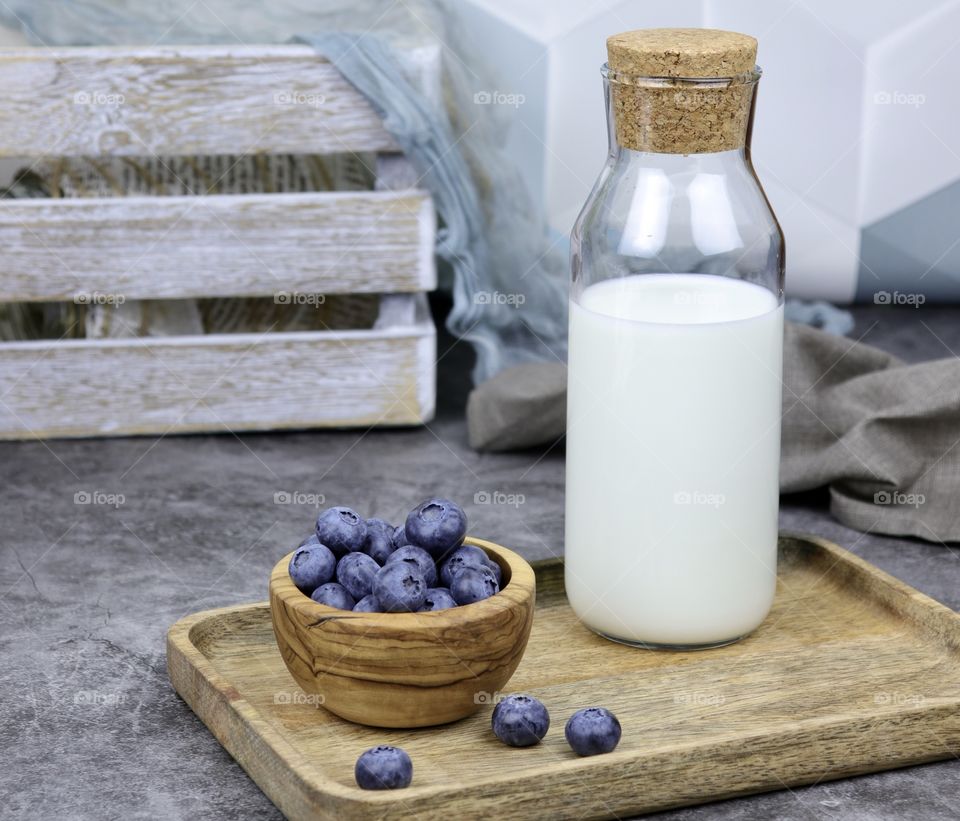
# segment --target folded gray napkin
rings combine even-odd
[[[876,348],[788,321],[785,332],[781,472],[781,492],[794,492],[829,486],[832,513],[845,524],[863,531],[918,537],[929,541],[960,542],[960,363],[947,359],[909,365]],[[565,366],[560,363],[521,365],[504,371],[476,388],[468,398],[467,419],[471,446],[483,450],[505,450],[557,443],[564,433],[566,379]]]

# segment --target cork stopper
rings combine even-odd
[[[688,154],[731,150],[745,146],[755,83],[759,75],[754,72],[758,41],[748,35],[712,29],[644,29],[613,35],[607,41],[611,99],[617,139],[621,146],[639,151]]]
[[[686,28],[661,28],[636,30],[610,36],[607,41],[609,67],[614,72],[643,77],[669,77],[702,78],[732,77],[749,72],[755,67],[758,41],[751,36],[722,30]]]

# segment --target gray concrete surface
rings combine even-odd
[[[174,437],[0,444],[0,733],[0,818],[277,818],[277,811],[172,690],[166,677],[163,638],[168,626],[182,616],[201,609],[264,599],[268,568],[309,530],[314,511],[310,504],[276,504],[276,493],[324,494],[328,503],[349,503],[369,515],[397,518],[415,498],[439,491],[467,502],[473,531],[516,548],[531,558],[562,554],[563,458],[561,448],[510,455],[481,455],[468,450],[462,413],[468,354],[458,344],[441,360],[441,415],[427,428],[412,430]],[[960,764],[951,761],[685,809],[657,816],[680,821],[707,819],[955,819],[960,816]],[[916,541],[861,535],[830,519],[823,493],[783,499],[782,526],[827,536],[953,608],[960,608],[960,555],[955,549]],[[960,352],[960,310],[867,308],[858,310],[855,335],[914,361]],[[525,496],[520,506],[473,504],[475,494],[494,491]],[[77,493],[99,494],[107,504],[76,504]]]

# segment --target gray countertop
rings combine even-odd
[[[170,623],[197,610],[264,599],[267,575],[276,558],[308,533],[315,510],[309,505],[276,504],[276,493],[324,494],[328,503],[346,503],[369,515],[395,519],[417,498],[439,492],[470,503],[482,491],[523,495],[519,506],[467,504],[472,531],[512,546],[531,558],[562,554],[563,455],[560,448],[505,455],[476,454],[468,448],[462,414],[467,352],[458,344],[441,362],[441,406],[437,421],[418,429],[252,435],[224,435],[0,444],[3,478],[0,554],[0,813],[3,817],[126,818],[207,818],[276,817],[279,813],[172,690],[165,671],[164,634]],[[960,814],[960,763],[950,761],[685,809],[656,816],[673,819],[956,819]],[[782,527],[825,535],[954,609],[960,608],[960,554],[948,546],[856,533],[830,518],[824,493],[783,499]],[[960,352],[960,311],[947,309],[858,308],[854,335],[914,361]],[[113,504],[76,504],[75,494],[97,492]]]

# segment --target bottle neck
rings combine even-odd
[[[748,161],[756,89],[760,74],[759,69],[739,77],[706,79],[627,77],[613,73],[605,65],[603,75],[610,157],[616,160],[624,151],[693,157],[698,155],[738,153]]]
[[[716,174],[728,175],[744,170],[753,175],[748,145],[724,151],[684,154],[656,153],[637,151],[622,146],[612,137],[609,142],[609,164],[616,168],[634,165],[639,167],[656,168],[669,177],[677,177]]]

